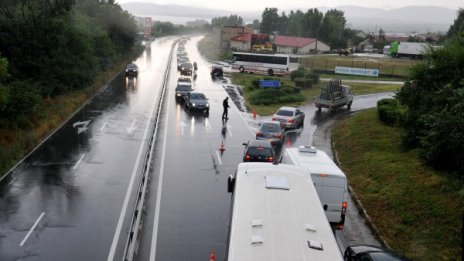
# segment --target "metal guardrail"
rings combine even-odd
[[[123,258],[124,261],[132,261],[133,259],[139,227],[145,198],[147,182],[153,156],[153,153],[156,141],[156,137],[158,133],[159,122],[160,120],[161,108],[163,104],[167,86],[167,81],[170,74],[170,64],[172,59],[174,47],[179,40],[177,40],[172,44],[168,62],[168,66],[164,74],[163,82],[162,87],[160,91],[160,96],[158,101],[156,110],[155,123],[153,124],[152,133],[145,158],[145,161],[143,167],[143,172],[137,193],[137,197],[135,205],[135,210],[132,216],[130,229],[126,244],[125,250]]]

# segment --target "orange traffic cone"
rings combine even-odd
[[[225,150],[223,140],[219,149],[219,151],[224,152]]]
[[[253,116],[254,121],[255,120],[257,115],[256,111],[254,110],[253,110],[252,114]]]
[[[211,261],[215,261],[216,259],[216,257],[215,250],[212,250],[210,254],[210,259],[209,260]]]

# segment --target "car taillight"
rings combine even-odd
[[[277,134],[276,137],[280,139],[282,138],[282,134]]]
[[[288,123],[293,123],[294,121],[294,119],[290,118],[289,120],[288,118]]]
[[[273,157],[271,156],[269,157],[268,158],[268,162],[273,162]]]
[[[258,132],[256,135],[256,137],[263,137],[264,135],[263,134]]]
[[[346,212],[347,206],[347,202],[345,201],[343,202],[342,203],[342,214],[343,216]]]
[[[245,157],[245,160],[248,160],[246,161],[251,160],[251,156],[247,154]]]
[[[272,121],[276,121],[276,118],[274,117],[273,116]]]

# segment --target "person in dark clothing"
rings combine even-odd
[[[222,119],[225,120],[223,119],[227,120],[228,118],[228,108],[230,108],[229,104],[228,106],[228,101],[229,97],[226,97],[223,101],[223,110]]]
[[[198,67],[197,68],[197,63],[194,61],[193,65],[194,69],[194,71],[197,71]]]

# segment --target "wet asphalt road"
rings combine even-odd
[[[135,186],[140,182],[141,162],[147,151],[147,131],[154,122],[153,110],[157,101],[168,56],[173,38],[164,38],[153,43],[136,62],[140,70],[137,79],[127,79],[120,74],[97,96],[3,180],[0,185],[0,260],[121,260],[129,231],[129,219],[134,210]],[[172,68],[160,123],[153,162],[136,250],[135,260],[207,260],[212,249],[216,251],[219,261],[225,256],[230,210],[230,195],[226,192],[227,176],[234,174],[237,165],[242,159],[243,147],[242,143],[253,138],[258,122],[269,117],[252,118],[251,114],[239,110],[230,101],[229,121],[222,123],[222,100],[234,89],[210,78],[209,65],[198,53],[196,45],[201,37],[194,37],[186,45],[190,60],[198,62],[195,90],[204,92],[209,99],[211,106],[209,115],[187,112],[182,103],[176,103],[174,97],[175,82],[178,76],[175,59],[171,63]],[[308,105],[301,108],[306,114],[304,129],[288,132],[284,146],[313,144],[312,136],[318,125],[345,111],[316,113],[315,106]],[[372,107],[379,98],[386,95],[373,95],[354,99],[352,110]],[[224,153],[218,152],[222,142],[225,148]]]

